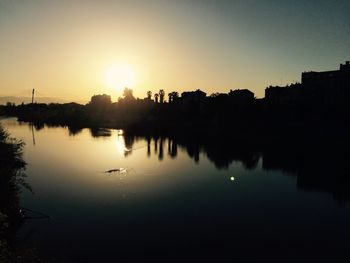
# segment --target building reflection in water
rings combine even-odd
[[[275,170],[284,172],[288,176],[297,176],[297,187],[301,190],[327,192],[332,194],[339,203],[350,201],[350,177],[345,174],[348,169],[347,164],[350,163],[350,156],[347,151],[348,145],[327,145],[300,143],[276,144],[270,144],[266,145],[247,143],[231,143],[227,141],[220,140],[212,141],[209,140],[204,143],[199,140],[192,138],[187,140],[182,138],[173,138],[158,136],[138,137],[124,134],[125,145],[132,150],[135,140],[145,140],[147,144],[147,156],[156,155],[159,161],[164,160],[164,145],[167,145],[167,154],[172,160],[177,157],[179,147],[185,150],[190,158],[199,163],[201,154],[205,155],[215,166],[218,169],[228,169],[233,162],[240,162],[245,169],[251,170],[256,169],[260,160],[262,160],[262,170],[267,171]],[[235,180],[235,177],[230,177],[231,182]]]
[[[125,133],[121,134],[117,136],[123,136],[125,147],[124,155],[127,156],[132,154],[134,150],[134,145],[136,141],[144,141],[147,148],[147,155],[150,159],[153,153],[161,162],[164,158],[164,147],[167,147],[167,156],[174,160],[177,156],[179,147],[185,150],[190,158],[196,163],[200,163],[200,155],[203,154],[214,164],[217,169],[228,169],[233,162],[240,162],[244,168],[249,170],[256,169],[260,160],[262,160],[262,165],[261,169],[265,171],[279,171],[283,172],[288,176],[296,176],[298,189],[308,191],[315,191],[331,193],[337,202],[342,203],[350,201],[350,178],[347,174],[348,166],[350,162],[349,143],[310,143],[303,141],[296,141],[285,143],[238,143],[220,139],[214,140],[214,139],[202,141],[197,138],[179,138],[160,136],[137,136]],[[111,130],[106,129],[90,129],[90,133],[93,138],[112,136]],[[69,128],[69,135],[74,136],[80,133],[81,129]],[[36,130],[44,128],[35,126]],[[230,180],[234,181],[234,176]]]

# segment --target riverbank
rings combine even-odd
[[[348,135],[350,128],[347,118],[350,111],[349,107],[341,104],[325,105],[319,102],[284,105],[275,104],[265,100],[251,100],[238,102],[229,96],[210,97],[192,101],[178,100],[168,103],[156,103],[150,100],[130,99],[123,99],[115,103],[105,99],[106,95],[93,96],[102,98],[96,102],[93,98],[89,104],[81,105],[76,103],[58,104],[31,104],[0,106],[0,115],[16,117],[20,121],[31,123],[37,127],[45,125],[71,127],[74,131],[83,128],[105,128],[120,129],[137,135],[183,137],[223,138],[237,141],[270,144],[270,143],[312,141],[325,141],[330,142],[348,140]]]
[[[25,172],[26,164],[22,157],[24,143],[11,137],[7,131],[2,127],[0,125],[0,262],[43,262],[36,255],[33,249],[19,246],[15,236],[24,221],[20,205],[20,194],[23,189],[31,190],[25,179],[26,177]]]

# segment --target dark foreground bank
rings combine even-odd
[[[0,262],[43,262],[37,255],[34,249],[30,247],[26,247],[17,237],[17,233],[24,222],[25,218],[23,210],[20,206],[20,194],[23,189],[31,190],[29,185],[25,181],[26,176],[24,172],[26,164],[23,160],[22,157],[23,142],[14,139],[0,126]]]

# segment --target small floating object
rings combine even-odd
[[[125,168],[115,168],[117,169],[113,169],[105,171],[104,173],[124,173],[128,170]]]
[[[21,215],[23,219],[51,219],[51,217],[50,216],[45,214],[41,212],[36,211],[26,208],[22,207],[19,209],[20,215]]]

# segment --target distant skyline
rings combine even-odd
[[[158,0],[128,1],[98,0],[73,1],[63,0],[0,0],[0,96],[30,96],[32,88],[36,88],[38,96],[59,98],[70,101],[87,101],[92,95],[106,93],[112,95],[113,101],[123,94],[121,86],[130,84],[136,97],[145,98],[147,90],[157,91],[163,88],[167,93],[175,90],[180,93],[189,90],[201,89],[209,95],[214,92],[227,92],[231,89],[246,88],[254,92],[256,97],[263,97],[265,88],[270,85],[283,85],[300,81],[301,73],[308,70],[320,71],[338,69],[340,63],[350,60],[350,0],[327,1],[323,0],[295,1],[279,0],[239,0],[235,1],[191,0],[162,1]]]

